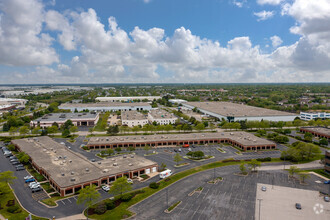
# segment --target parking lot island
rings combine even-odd
[[[103,184],[108,184],[120,177],[125,176],[132,178],[145,174],[154,173],[158,171],[158,164],[152,161],[136,155],[125,155],[111,158],[96,162],[92,162],[80,154],[72,151],[65,146],[44,135],[43,137],[21,139],[12,141],[18,151],[24,152],[30,156],[32,165],[37,171],[48,179],[51,186],[62,196],[72,195],[87,186],[94,185],[99,187]]]
[[[137,136],[139,135],[131,136],[123,136],[95,137],[91,137],[89,141],[86,146],[90,149],[101,149],[123,147],[143,147],[147,145],[154,147],[161,146],[168,146],[190,144],[209,144],[228,143],[245,151],[250,150],[267,150],[276,148],[276,144],[268,140],[257,137],[252,134],[245,132],[239,131],[241,132],[233,132],[211,133],[195,133],[175,134],[157,135]]]

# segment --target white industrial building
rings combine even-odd
[[[156,122],[157,124],[164,125],[171,124],[175,124],[175,123],[178,118],[173,114],[161,109],[153,109],[149,111],[148,115],[148,119],[150,123]]]
[[[239,121],[243,120],[258,121],[264,120],[273,121],[293,121],[298,115],[291,113],[263,108],[228,102],[183,102],[182,105],[187,108],[192,109],[197,108],[198,110],[206,115],[212,116],[221,120],[224,119],[230,121]]]
[[[25,106],[25,104],[26,104],[28,100],[24,99],[20,99],[8,98],[0,98],[0,105],[10,105],[21,106]]]
[[[323,119],[329,119],[330,117],[330,113],[324,112],[300,112],[300,119],[305,120]]]
[[[144,100],[153,101],[155,99],[161,99],[161,97],[159,96],[133,96],[131,97],[98,97],[97,96],[96,101],[105,102],[131,102],[135,100]]]
[[[147,110],[147,111],[151,110],[151,108],[150,104],[146,103],[131,103],[111,102],[99,102],[95,103],[65,103],[60,105],[59,108],[60,109],[72,110],[70,111],[73,112],[76,110],[80,112],[85,110],[92,111],[102,112],[107,111],[142,111]]]
[[[124,111],[121,113],[121,117],[122,125],[126,125],[129,127],[140,126],[138,125],[143,126],[147,124],[148,124],[148,120],[147,116],[137,111]]]

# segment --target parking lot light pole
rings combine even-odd
[[[258,220],[262,219],[260,218],[261,208],[261,203],[262,199],[257,199],[259,202],[259,216]]]

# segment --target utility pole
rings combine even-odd
[[[257,199],[259,202],[259,216],[258,220],[261,220],[260,214],[261,212],[261,203],[262,199]]]

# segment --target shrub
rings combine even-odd
[[[116,206],[114,201],[110,200],[106,200],[105,202],[107,210],[111,210],[115,208]]]
[[[258,161],[262,162],[271,161],[271,158],[269,157],[265,157],[267,158],[261,158],[255,159]]]
[[[107,207],[105,203],[106,202],[102,202],[100,203],[95,207],[94,211],[95,213],[100,215],[105,213],[107,209]]]
[[[151,182],[149,185],[150,188],[155,189],[159,188],[159,184],[155,182]]]
[[[84,150],[88,150],[90,149],[86,146],[83,146],[82,149]]]
[[[15,206],[11,206],[7,208],[7,212],[12,213],[17,213],[21,211],[18,205],[13,205]]]
[[[133,195],[130,193],[126,193],[128,194],[124,194],[121,198],[122,201],[127,202],[133,198]]]

